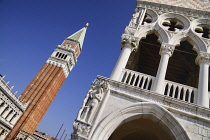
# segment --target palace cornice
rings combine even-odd
[[[172,112],[181,114],[188,117],[193,118],[197,117],[198,118],[205,121],[206,122],[210,122],[210,109],[208,108],[203,107],[196,104],[190,103],[180,100],[163,95],[150,91],[142,89],[135,87],[116,81],[111,80],[111,79],[100,76],[97,77],[100,79],[102,79],[107,81],[110,85],[110,89],[112,92],[112,93],[120,95],[125,97],[134,99],[135,100],[149,102],[154,102],[164,107],[168,110]]]
[[[17,107],[23,112],[26,110],[27,104],[24,104],[12,93],[11,88],[10,90],[6,84],[5,86],[5,81],[2,79],[0,79],[0,88],[6,98],[10,99],[10,102],[13,102],[9,104],[14,107],[13,108],[15,107],[13,106]],[[2,97],[3,99],[3,96]]]
[[[194,18],[198,18],[198,19],[202,18],[206,18],[209,19],[210,17],[210,12],[206,11],[199,10],[187,8],[175,6],[168,5],[164,4],[156,3],[145,1],[137,1],[137,8],[141,8],[140,7],[149,9],[153,9],[153,10],[157,11],[158,14],[167,13],[175,13],[187,16],[188,18],[189,16],[189,19],[193,20]]]
[[[23,104],[19,99],[9,98],[11,97],[7,95],[9,94],[5,92],[4,89],[3,90],[1,86],[0,89],[1,91],[2,89],[2,93],[0,93],[0,98],[8,105],[14,110],[18,112],[20,114],[26,110],[28,104],[26,103],[27,104]],[[17,98],[16,96],[15,98]]]

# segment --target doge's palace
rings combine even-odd
[[[210,1],[203,0],[137,0],[135,9],[131,19],[121,37],[121,52],[111,74],[110,78],[99,76],[93,81],[89,90],[87,93],[73,125],[74,131],[71,136],[71,140],[132,140],[137,139],[168,140],[210,140],[210,124],[209,93],[210,89],[209,76],[210,52]]]

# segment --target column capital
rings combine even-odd
[[[121,37],[121,48],[126,47],[130,47],[131,51],[136,51],[138,47],[139,42],[139,38],[137,37],[132,36],[127,34],[123,34]]]
[[[166,43],[162,43],[159,54],[161,55],[164,54],[168,54],[169,56],[170,57],[171,57],[175,48],[175,45],[168,44]]]
[[[204,52],[200,52],[196,58],[195,62],[196,62],[197,65],[203,64],[207,64],[210,65],[210,53]]]

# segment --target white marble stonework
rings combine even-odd
[[[202,10],[206,11],[210,11],[210,1],[208,0],[190,0],[192,1],[187,0],[183,1],[184,0],[144,0],[147,1],[152,2],[160,4],[164,4],[171,5],[175,6],[188,8]],[[141,1],[143,0],[139,0],[137,1]]]
[[[210,109],[199,106],[195,104],[186,102],[159,94],[149,90],[137,88],[133,86],[114,81],[104,77],[99,76],[98,79],[100,81],[105,81],[109,85],[108,91],[104,93],[104,97],[109,96],[105,104],[101,103],[97,110],[95,117],[91,123],[86,123],[77,118],[76,122],[75,122],[77,126],[81,125],[81,129],[74,128],[74,132],[72,135],[72,139],[87,139],[94,140],[98,139],[103,140],[107,140],[114,130],[126,117],[128,118],[140,115],[144,116],[146,118],[159,118],[159,122],[160,121],[169,128],[176,139],[181,139],[179,140],[188,139],[197,140],[208,139],[210,134]],[[152,111],[154,116],[149,116]],[[164,114],[168,114],[165,119]],[[159,111],[162,110],[163,112]]]
[[[16,122],[25,110],[27,106],[27,104],[23,105],[12,91],[12,88],[4,81],[4,77],[0,76],[0,140],[3,140],[10,131],[14,126]]]
[[[168,0],[158,1],[160,0],[151,0],[145,1],[141,0],[137,0],[136,8],[132,17],[121,38],[121,53],[111,74],[110,78],[98,76],[96,80],[92,84],[84,100],[81,108],[73,125],[74,131],[71,136],[71,140],[112,140],[112,136],[119,136],[118,131],[123,132],[122,125],[142,119],[150,120],[155,125],[164,130],[171,139],[178,140],[210,140],[210,112],[209,105],[210,95],[208,91],[208,79],[210,60],[210,22],[209,1],[193,0],[182,1]],[[168,63],[173,55],[176,46],[179,46],[181,41],[186,41],[192,45],[194,51],[198,54],[194,62],[199,66],[199,79],[197,88],[171,81],[165,79]],[[132,63],[133,59],[128,60],[131,55],[137,59],[134,54],[138,49],[140,40],[151,34],[155,34],[158,38],[158,43],[160,43],[160,59],[157,71],[156,76],[153,76],[135,71],[131,70],[125,66]]]
[[[47,61],[47,63],[57,66],[62,68],[66,77],[70,74],[70,72],[73,68],[77,62],[77,58],[75,54],[75,50],[74,50],[68,46],[58,45],[52,54]],[[60,57],[60,55],[58,55],[58,53],[64,55],[68,56],[66,57]]]

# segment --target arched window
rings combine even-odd
[[[197,88],[198,86],[198,85],[199,65],[197,65],[195,64],[195,60],[197,56],[197,53],[193,50],[193,46],[186,40],[187,41],[182,41],[179,46],[176,46],[172,56],[171,56],[169,60],[165,79],[168,80],[178,83],[193,87]]]
[[[158,38],[155,34],[151,34],[146,36],[146,39],[141,39],[139,45],[138,49],[136,52],[132,52],[129,58],[128,62],[126,66],[126,69],[128,69],[146,74],[153,76],[156,76],[157,70],[159,65],[160,57],[159,52],[161,44],[158,42]]]
[[[59,53],[58,59],[59,58],[60,58],[62,54],[63,53]]]
[[[55,56],[57,57],[59,54],[59,52],[57,52]]]
[[[65,60],[67,57],[67,55],[65,55],[64,58]]]

